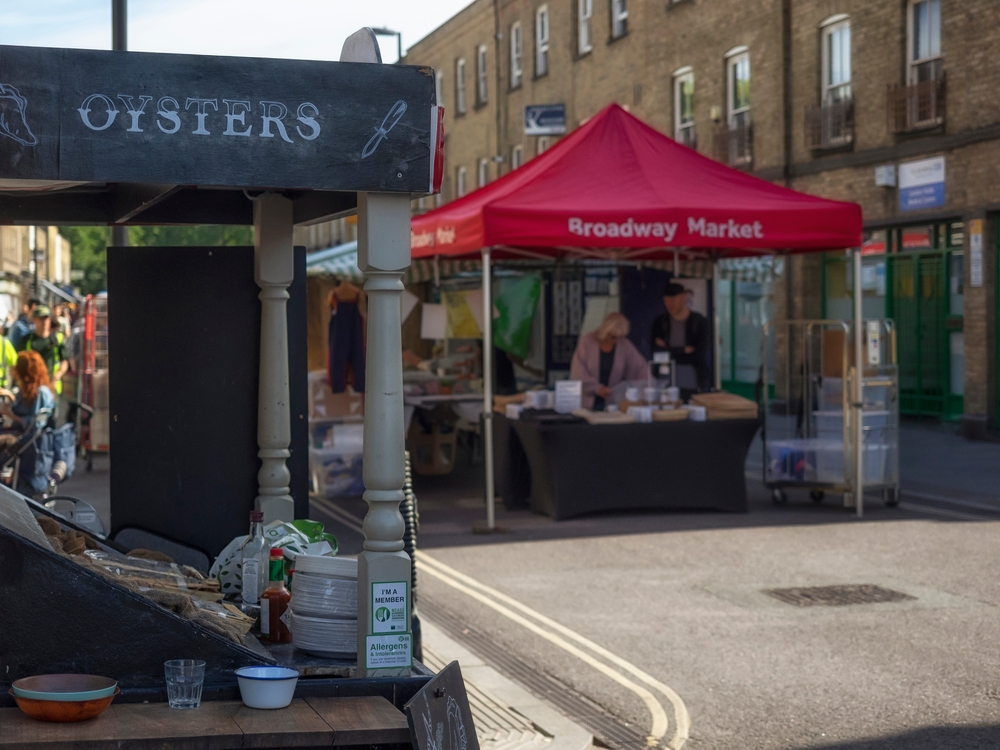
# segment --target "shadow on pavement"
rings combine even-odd
[[[954,726],[925,728],[890,737],[817,746],[811,746],[818,750],[941,750],[945,748],[949,750],[976,750],[1000,747],[1000,725],[978,725],[976,726]]]
[[[906,520],[957,523],[988,519],[942,515],[929,515],[900,507],[891,508],[884,505],[880,497],[866,497],[864,520],[859,521],[852,510],[843,507],[841,496],[829,496],[821,503],[814,503],[806,490],[790,490],[788,505],[775,507],[768,491],[759,479],[747,476],[750,513],[718,513],[671,511],[592,515],[558,522],[527,510],[506,511],[498,499],[496,511],[497,524],[505,531],[500,534],[475,534],[472,527],[485,521],[482,463],[470,465],[460,457],[455,470],[446,476],[414,476],[414,490],[419,500],[420,524],[419,546],[423,549],[490,544],[699,530],[881,522]],[[368,509],[366,504],[359,497],[328,500],[360,521]],[[337,528],[343,551],[350,555],[356,533]],[[337,521],[314,504],[312,517],[338,527]]]

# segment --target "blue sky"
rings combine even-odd
[[[413,44],[468,4],[472,0],[130,0],[128,40],[130,50],[141,51],[338,60],[344,39],[362,26],[385,27],[402,31],[404,48]],[[0,0],[0,44],[106,49],[111,45],[110,14],[111,0]],[[396,39],[380,39],[386,63],[396,59]]]

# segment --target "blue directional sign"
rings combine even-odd
[[[899,207],[901,211],[908,211],[943,206],[945,202],[945,157],[935,157],[930,159],[901,163],[899,167]]]
[[[547,105],[529,105],[525,107],[525,135],[533,136],[546,135],[561,135],[566,133],[566,117],[564,104],[551,104]]]

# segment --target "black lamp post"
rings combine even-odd
[[[112,50],[127,51],[127,0],[112,0]],[[112,226],[112,246],[129,246],[128,226]]]

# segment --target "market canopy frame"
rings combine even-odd
[[[832,250],[860,247],[863,223],[859,204],[824,199],[788,189],[712,160],[658,132],[616,104],[611,104],[547,151],[494,182],[411,221],[412,258],[482,256],[483,321],[492,321],[491,258],[600,259],[627,262],[662,259],[681,256],[713,259]],[[487,530],[495,530],[494,465],[492,438],[492,325],[484,326],[484,438],[486,458]],[[719,340],[716,334],[714,350],[717,365]]]
[[[477,255],[483,247],[492,247],[494,257],[516,256],[581,257],[635,260],[655,258],[678,251],[694,256],[728,257],[839,249],[861,245],[862,209],[856,204],[819,198],[776,185],[710,159],[656,131],[613,103],[544,153],[492,183],[450,203],[413,219],[411,227],[412,257]]]

